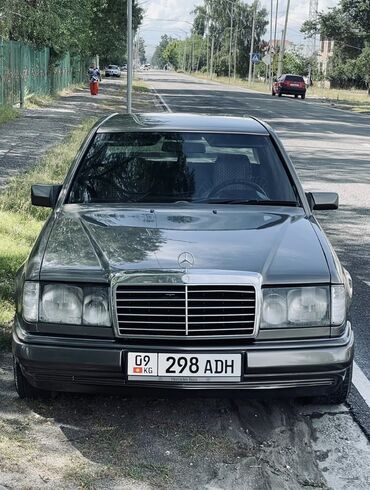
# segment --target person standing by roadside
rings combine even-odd
[[[99,68],[94,65],[90,67],[88,71],[90,83],[90,91],[92,96],[98,95],[99,91],[99,83],[101,80],[101,76]]]

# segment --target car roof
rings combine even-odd
[[[237,117],[219,116],[201,115],[181,113],[138,113],[134,114],[115,114],[107,118],[100,123],[97,133],[122,132],[168,131],[173,132],[183,131],[184,132],[211,132],[234,133],[244,133],[264,135],[269,135],[268,131],[262,123],[255,119],[250,117]]]

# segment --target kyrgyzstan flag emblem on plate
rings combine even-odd
[[[143,368],[141,367],[134,367],[133,369],[133,373],[136,374],[142,374],[143,370]]]

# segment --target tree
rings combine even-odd
[[[119,62],[124,58],[126,49],[126,17],[127,5],[125,0],[0,0],[0,10],[3,14],[4,22],[0,22],[3,35],[12,40],[18,40],[28,42],[40,47],[50,47],[53,61],[62,57],[67,51],[84,55],[100,55],[103,62]],[[133,7],[133,21],[135,30],[142,19],[142,10],[135,0]]]
[[[213,70],[220,75],[228,74],[230,55],[230,40],[232,48],[232,66],[234,66],[234,56],[236,48],[236,72],[241,76],[245,76],[248,72],[252,25],[254,6],[244,4],[241,0],[204,0],[203,5],[197,6],[193,12],[195,16],[191,36],[184,41],[169,40],[168,36],[163,37],[153,56],[153,63],[162,68],[166,63],[171,63],[176,69],[184,65],[189,70],[209,70],[210,62],[210,47],[213,40],[214,48],[214,57]],[[268,23],[266,9],[257,9],[255,32],[255,46],[257,51],[262,47],[262,37]],[[233,28],[231,31],[231,19],[233,19]]]
[[[165,34],[161,36],[161,40],[154,52],[152,59],[152,64],[157,67],[161,69],[165,66],[168,61],[164,58],[164,54],[165,50],[169,43],[170,43],[175,40],[174,39],[166,34]]]
[[[290,52],[285,52],[283,60],[283,73],[293,73],[298,74],[304,76],[308,75],[311,67],[312,61],[309,57],[306,57],[296,51],[288,51]]]
[[[140,64],[142,65],[147,63],[146,50],[145,43],[144,39],[140,37],[138,40],[138,52]]]
[[[328,77],[334,86],[343,87],[342,88],[355,86],[361,88],[367,87],[370,96],[370,71],[369,56],[370,34],[370,4],[369,0],[341,0],[338,7],[331,9],[326,13],[320,13],[316,22],[305,22],[301,29],[308,37],[316,34],[320,34],[322,39],[329,39],[334,40],[334,54],[330,61],[328,73]]]

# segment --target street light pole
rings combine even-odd
[[[257,2],[255,2],[254,7],[253,17],[252,26],[251,43],[249,61],[248,83],[251,84],[252,78],[252,62],[254,46],[255,28],[256,15],[257,7]]]
[[[279,54],[278,67],[278,74],[277,72],[278,77],[281,76],[283,67],[283,61],[285,49],[286,37],[287,29],[288,19],[290,4],[290,0],[288,0],[287,3],[285,19],[285,23],[283,32],[282,41]]]
[[[127,0],[127,113],[130,114],[132,113],[132,89],[133,67],[133,44],[132,21],[132,0]]]
[[[272,45],[273,19],[273,0],[271,0],[271,4],[270,21],[270,36],[269,55],[270,58],[269,63],[269,84],[270,90],[272,87]]]

